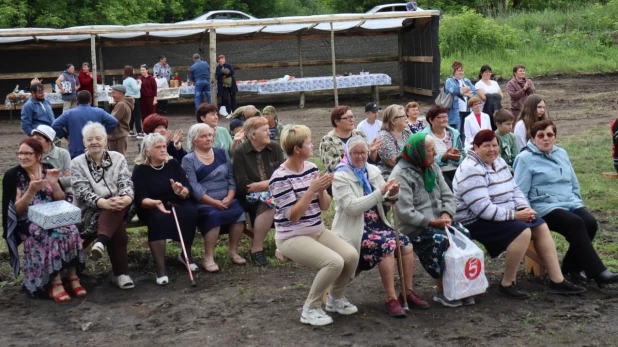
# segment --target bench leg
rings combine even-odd
[[[370,88],[372,88],[372,92],[374,103],[378,104],[379,106],[379,91],[378,86],[375,85]]]
[[[542,261],[538,255],[534,246],[533,241],[530,241],[526,255],[524,261],[525,269],[526,273],[531,273],[537,277],[541,277],[545,276],[546,272],[546,268],[544,266]]]

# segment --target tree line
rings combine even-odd
[[[35,27],[60,28],[85,25],[124,25],[142,23],[168,23],[192,19],[209,11],[229,9],[242,11],[259,18],[337,13],[364,12],[377,5],[396,2],[406,2],[404,0],[227,0],[18,0],[0,0],[0,28]],[[569,8],[579,6],[584,2],[580,0],[416,0],[423,9],[437,9],[449,13],[457,13],[465,8],[475,9],[483,14],[493,14],[506,12],[512,10],[533,10]],[[607,0],[601,0],[596,2],[604,4]]]

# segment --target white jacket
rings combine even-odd
[[[472,143],[476,134],[481,130],[487,129],[491,130],[491,124],[489,115],[481,112],[481,124],[480,127],[473,112],[465,118],[464,126],[465,144],[465,148],[467,151],[471,150],[473,146]]]
[[[367,164],[367,170],[370,183],[374,190],[371,194],[364,196],[364,192],[360,182],[353,172],[349,171],[339,171],[335,173],[334,180],[332,185],[333,195],[335,202],[335,214],[331,229],[356,249],[360,253],[360,248],[365,224],[364,217],[364,212],[377,205],[380,218],[387,226],[392,227],[386,217],[383,205],[384,197],[381,193],[381,188],[385,183],[380,170],[375,165]],[[393,199],[397,199],[394,195]]]

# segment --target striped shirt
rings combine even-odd
[[[311,162],[305,161],[302,173],[294,172],[281,165],[272,175],[269,184],[269,189],[276,202],[276,210],[274,221],[276,232],[275,239],[285,239],[302,235],[315,235],[326,229],[322,221],[317,192],[314,196],[308,208],[299,221],[295,222],[290,221],[291,209],[296,203],[306,192],[314,175],[318,170],[317,166]]]
[[[495,221],[515,220],[515,211],[528,207],[527,201],[512,176],[505,161],[499,156],[493,163],[494,167],[486,163],[473,151],[469,151],[467,156],[457,170],[453,182],[453,188],[457,201],[457,209],[454,220],[466,225],[470,224],[480,219]]]

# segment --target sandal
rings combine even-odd
[[[70,276],[69,279],[70,282],[72,287],[72,292],[75,297],[82,297],[86,296],[87,292],[83,286],[81,286],[78,276]],[[73,285],[74,282],[77,282],[78,285],[76,286]]]
[[[157,276],[156,278],[156,282],[157,284],[162,286],[163,285],[167,285],[169,282],[168,276],[164,276],[160,277]]]
[[[237,265],[243,265],[247,263],[246,259],[237,254],[232,256],[232,261]]]
[[[62,282],[58,282],[56,283],[52,283],[52,285],[49,289],[49,295],[55,302],[62,303],[70,302],[71,298],[68,294],[65,289],[59,293],[55,295],[53,295],[53,289],[57,287],[63,287],[63,286]]]
[[[207,272],[212,273],[219,272],[220,270],[219,266],[215,263],[214,262],[209,264],[204,261],[202,265]]]

